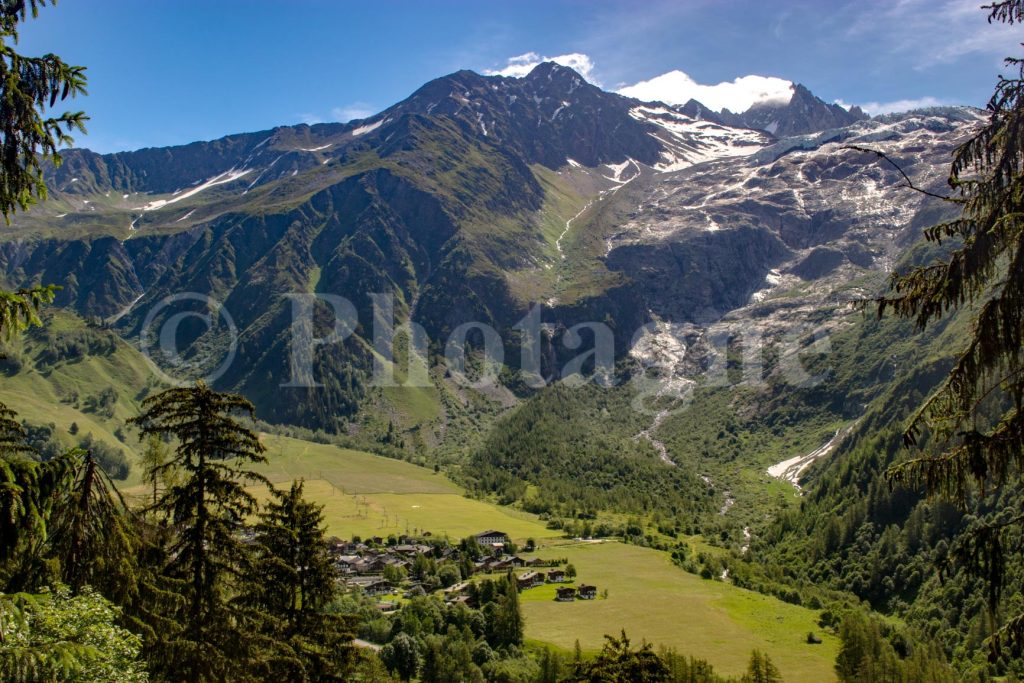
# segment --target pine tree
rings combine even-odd
[[[84,67],[67,65],[53,53],[33,58],[17,53],[12,46],[18,42],[19,25],[30,17],[35,18],[46,0],[14,0],[0,4],[0,100],[4,114],[0,119],[0,213],[8,223],[12,214],[18,209],[25,210],[38,199],[46,199],[46,189],[43,179],[43,163],[60,164],[58,146],[72,143],[69,133],[75,130],[83,131],[87,118],[83,112],[66,112],[57,116],[45,116],[45,112],[57,103],[86,92]],[[31,325],[39,325],[38,310],[41,305],[51,303],[59,286],[39,286],[10,292],[0,290],[0,334],[7,338]]]
[[[501,588],[501,593],[498,597],[496,608],[493,612],[494,623],[492,628],[494,640],[492,644],[496,647],[516,645],[521,645],[523,641],[524,621],[519,603],[517,582],[514,574],[510,571],[506,577]]]
[[[954,309],[977,303],[970,338],[943,384],[929,397],[912,418],[903,438],[906,446],[916,446],[926,433],[942,452],[913,459],[889,471],[894,483],[923,484],[931,494],[947,497],[967,508],[977,492],[982,496],[1019,479],[1024,461],[1024,246],[1024,60],[1010,58],[1005,63],[1015,72],[1011,78],[1001,76],[988,106],[988,122],[955,152],[949,183],[957,194],[949,200],[963,209],[960,217],[925,230],[926,239],[936,243],[952,240],[960,242],[947,259],[892,277],[892,295],[879,300],[879,314],[889,309],[924,328]],[[988,605],[995,624],[1006,571],[1007,534],[1020,532],[1024,513],[1007,509],[965,536],[955,553],[970,571],[982,576],[988,584]],[[993,657],[1006,645],[1017,655],[1024,650],[1024,616],[1014,616],[991,640]],[[987,6],[990,22],[1020,23],[1024,18],[1024,0],[1006,0]],[[998,416],[990,427],[987,416],[993,413]]]
[[[50,521],[51,531],[48,555],[60,564],[60,579],[76,593],[88,585],[99,590],[108,598],[123,606],[137,595],[136,582],[137,578],[136,555],[138,545],[128,508],[116,487],[89,452],[76,450],[69,453],[74,463],[70,484],[62,494]]]
[[[264,449],[256,434],[232,416],[239,412],[253,417],[254,406],[241,396],[215,392],[201,382],[193,386],[171,388],[144,400],[142,414],[131,421],[139,426],[142,437],[152,435],[176,437],[178,444],[172,457],[154,471],[158,474],[173,468],[182,478],[162,493],[153,509],[168,520],[179,532],[168,548],[164,573],[179,584],[184,603],[180,632],[171,639],[161,660],[173,667],[178,680],[197,682],[225,679],[244,680],[251,644],[240,631],[243,626],[229,601],[230,581],[241,573],[248,559],[247,547],[237,535],[245,519],[255,510],[256,500],[245,488],[244,481],[268,483],[264,477],[242,468],[246,463],[265,463]]]
[[[344,680],[351,659],[349,645],[352,637],[345,619],[328,611],[337,593],[337,573],[326,541],[322,507],[303,498],[303,482],[293,482],[288,491],[272,490],[273,500],[267,504],[255,529],[257,554],[243,589],[242,603],[254,608],[267,617],[264,627],[267,635],[274,641],[289,648],[285,658],[294,659],[298,669],[297,680],[321,681]]]
[[[0,402],[0,456],[9,456],[31,452],[31,448],[26,441],[27,435],[25,429],[16,419],[17,413]]]
[[[50,516],[62,492],[66,490],[72,476],[73,456],[66,454],[41,463],[34,458],[36,454],[26,442],[24,429],[16,419],[16,413],[0,403],[0,586],[5,591],[20,591],[29,586],[38,586],[40,578],[38,562],[45,547]]]
[[[43,164],[48,161],[58,165],[61,160],[57,150],[59,145],[70,145],[73,141],[69,134],[74,130],[85,131],[84,124],[87,119],[83,112],[65,112],[57,116],[45,116],[43,112],[54,107],[56,103],[86,93],[84,67],[68,65],[52,53],[37,58],[18,54],[11,45],[18,43],[19,23],[38,16],[39,8],[45,5],[45,0],[13,0],[4,3],[0,9],[0,97],[3,103],[4,116],[0,120],[0,211],[6,219],[17,209],[25,210],[38,199],[45,199],[47,195],[43,177]]]
[[[781,683],[782,679],[781,674],[768,655],[756,649],[752,651],[751,658],[749,662],[747,672],[742,679],[742,683]]]
[[[639,649],[631,649],[629,640],[624,631],[619,639],[605,634],[606,642],[602,650],[591,663],[576,662],[573,677],[568,680],[581,682],[608,681],[631,681],[641,683],[667,683],[670,679],[670,671],[666,665],[653,650],[650,644],[644,643]]]

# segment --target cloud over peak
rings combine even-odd
[[[646,101],[659,101],[669,104],[684,104],[693,98],[713,110],[728,109],[735,113],[744,112],[755,104],[774,103],[787,104],[793,95],[793,82],[779,78],[754,75],[743,76],[730,81],[713,84],[700,84],[683,71],[675,70],[620,89],[620,94]]]
[[[509,58],[505,66],[499,69],[488,69],[484,70],[485,75],[494,75],[521,78],[529,74],[535,67],[544,62],[553,62],[573,69],[589,82],[598,84],[593,75],[594,63],[588,55],[580,53],[570,53],[552,57],[542,56],[536,52],[529,52]]]
[[[659,101],[669,104],[683,104],[694,98],[715,111],[727,108],[736,113],[745,111],[755,104],[770,103],[787,103],[793,95],[793,85],[790,81],[775,77],[752,75],[741,76],[731,81],[714,84],[700,84],[682,70],[674,70],[649,79],[618,89],[618,93],[645,101]],[[550,61],[573,69],[591,83],[601,85],[595,75],[595,63],[589,55],[581,53],[569,53],[556,56],[546,56],[531,51],[508,59],[503,67],[483,70],[485,74],[521,78],[526,76],[540,63]]]

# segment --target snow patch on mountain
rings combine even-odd
[[[150,211],[157,210],[163,207],[193,196],[205,190],[215,186],[231,182],[251,173],[254,169],[231,169],[211,178],[186,192],[177,194],[170,199],[164,200],[164,199],[152,201],[141,207],[135,207],[144,211]]]
[[[667,107],[654,105],[642,105],[630,109],[630,116],[637,120],[657,126],[660,130],[650,134],[662,144],[662,161],[654,166],[655,170],[663,172],[678,171],[696,164],[728,157],[746,156],[753,154],[769,144],[769,138],[758,131],[724,126],[710,121],[694,119]]]
[[[382,119],[382,120],[355,128],[351,132],[353,137],[357,137],[372,132],[388,121],[390,119]]]

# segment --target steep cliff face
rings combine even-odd
[[[870,118],[857,105],[847,109],[837,104],[829,104],[814,95],[804,85],[794,84],[792,98],[786,103],[766,103],[755,105],[745,112],[737,114],[731,112],[727,109],[717,115],[719,121],[726,124],[751,128],[764,131],[779,138],[788,137],[843,127]]]

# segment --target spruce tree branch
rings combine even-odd
[[[851,149],[857,151],[873,154],[887,162],[895,168],[902,176],[906,182],[906,187],[922,194],[949,202],[958,202],[956,198],[931,192],[922,188],[917,187],[899,165],[883,152],[877,150],[850,144],[852,145],[844,145],[841,149]]]

